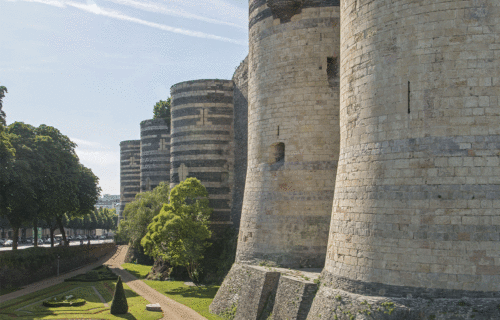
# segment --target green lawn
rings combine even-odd
[[[110,308],[104,306],[92,287],[93,285],[110,306],[116,282],[114,281],[102,281],[100,282],[65,282],[6,302],[0,303],[0,319],[23,319],[21,320],[35,319],[88,318],[97,319],[139,319],[154,320],[162,318],[162,313],[146,311],[145,306],[149,303],[145,299],[138,295],[125,284],[124,287],[129,309],[128,314],[115,316],[110,314]],[[88,302],[84,305],[79,307],[69,307],[47,308],[42,306],[42,301],[46,300],[51,297],[70,294],[83,298]]]
[[[147,275],[151,270],[152,266],[143,265],[130,263],[126,263],[121,265],[122,267],[135,276],[140,279],[145,279]]]
[[[209,311],[209,306],[214,298],[219,286],[204,286],[194,287],[185,285],[183,281],[162,281],[144,280],[145,283],[159,292],[172,299],[194,310],[203,316],[210,320],[220,320],[224,318],[211,314]],[[122,267],[135,275],[140,274],[144,279],[146,274],[150,271],[151,266],[147,266],[135,264],[123,264]]]

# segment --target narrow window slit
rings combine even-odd
[[[410,96],[410,92],[411,94],[410,87],[410,81],[408,81],[408,114],[410,114],[410,101],[411,103]]]

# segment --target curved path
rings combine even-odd
[[[107,255],[96,262],[71,272],[35,283],[29,285],[20,290],[0,296],[0,302],[2,302],[17,298],[32,292],[41,290],[46,288],[63,282],[67,278],[89,271],[96,267],[104,264],[109,266],[116,274],[120,275],[122,279],[131,289],[151,303],[159,303],[163,311],[163,319],[170,320],[205,320],[207,319],[186,306],[179,303],[167,297],[150,287],[145,283],[129,273],[120,266],[124,263],[126,254],[128,250],[128,246],[117,246],[116,252]]]
[[[118,246],[117,252],[106,262],[104,264],[109,266],[113,271],[115,273],[121,276],[123,282],[124,282],[134,291],[143,297],[151,303],[159,303],[163,311],[163,319],[170,320],[205,320],[207,319],[193,310],[167,297],[150,287],[145,283],[129,273],[121,267],[124,262],[128,247],[129,246]]]

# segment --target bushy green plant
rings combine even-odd
[[[118,277],[118,281],[115,290],[110,310],[110,313],[114,315],[119,314],[126,314],[128,311],[128,305],[123,286],[122,282],[121,277]]]

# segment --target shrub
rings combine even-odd
[[[112,302],[110,311],[112,315],[121,314],[126,314],[128,311],[128,306],[123,286],[121,279],[121,277],[118,277],[118,281],[116,285],[115,291]]]
[[[86,303],[85,299],[78,298],[71,296],[69,298],[62,296],[61,297],[57,297],[53,299],[45,301],[42,302],[43,306],[48,307],[63,307],[74,306],[72,307],[82,306]]]

